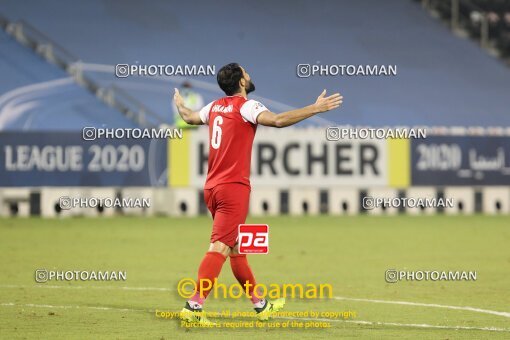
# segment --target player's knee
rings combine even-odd
[[[237,243],[232,249],[230,253],[231,258],[233,256],[242,257],[240,256],[245,256],[244,254],[240,254],[239,252],[239,248]]]
[[[231,248],[227,245],[219,241],[214,241],[216,242],[211,243],[209,249],[210,252],[216,252],[220,253],[226,257],[227,256],[230,254]]]

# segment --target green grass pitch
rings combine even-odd
[[[156,318],[154,310],[179,311],[185,302],[176,292],[177,281],[186,277],[195,278],[198,265],[209,244],[210,218],[137,218],[133,217],[94,219],[0,219],[1,274],[0,279],[0,338],[82,339],[87,338],[123,339],[226,338],[241,337],[263,339],[273,336],[283,339],[291,338],[444,339],[510,339],[510,218],[505,216],[357,217],[283,217],[249,218],[248,222],[266,223],[270,225],[270,254],[248,256],[257,281],[263,283],[330,283],[336,298],[311,300],[288,299],[286,311],[355,311],[357,317],[347,320],[332,320],[330,328],[295,329],[289,328],[186,329],[176,320]],[[39,284],[34,281],[34,271],[41,268],[52,270],[127,270],[127,281],[107,282],[55,281]],[[431,281],[386,283],[384,277],[385,271],[391,268],[406,270],[477,270],[477,281],[459,282]],[[219,299],[207,299],[206,311],[252,311],[249,299]],[[227,284],[235,282],[227,260],[219,280]],[[273,323],[286,322],[290,319],[275,319]],[[251,321],[245,318],[228,321]],[[215,318],[220,323],[227,320]]]

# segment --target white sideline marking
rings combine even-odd
[[[43,305],[37,304],[17,304],[10,302],[12,303],[1,303],[0,305],[3,306],[24,307],[45,308],[71,309],[83,309],[106,310],[120,311],[139,312],[152,312],[154,311],[141,309],[123,308],[110,307],[96,306],[90,306],[68,305],[53,305],[41,304]]]
[[[333,297],[334,299],[339,300],[354,301],[374,303],[381,303],[390,304],[405,305],[425,307],[440,308],[456,310],[462,310],[475,312],[496,315],[505,317],[510,318],[510,312],[502,312],[489,310],[466,306],[454,306],[435,304],[424,303],[420,303],[401,301],[382,300],[374,299],[348,298],[349,297]]]
[[[455,310],[461,310],[494,315],[510,318],[510,312],[503,312],[477,308],[468,306],[455,306],[435,304],[400,301],[370,299],[354,298],[334,296],[333,299],[340,300],[376,303],[405,305],[425,307],[450,309]],[[114,286],[63,286],[57,285],[37,284],[35,285],[0,285],[0,288],[34,288],[61,289],[103,289],[107,290],[111,289],[139,291],[176,291],[172,288],[142,287]]]
[[[427,324],[408,324],[388,322],[376,322],[360,320],[342,320],[318,318],[294,318],[290,317],[286,318],[284,317],[278,319],[315,321],[336,322],[343,322],[369,325],[390,326],[420,328],[448,329],[455,330],[472,330],[489,331],[510,332],[510,329],[494,327],[478,327],[456,326],[431,325]],[[73,309],[82,309],[105,310],[117,311],[138,312],[149,312],[154,313],[154,310],[150,310],[126,308],[107,307],[99,306],[61,305],[17,304],[11,302],[9,303],[1,303],[0,306],[13,307],[21,307],[44,308]]]
[[[510,329],[493,327],[481,327],[459,326],[430,325],[428,324],[410,324],[387,322],[368,321],[358,320],[339,320],[335,319],[313,318],[287,318],[283,317],[279,319],[299,320],[314,321],[337,322],[355,323],[360,324],[374,325],[393,326],[403,327],[426,328],[448,329],[457,330],[472,330],[493,331],[510,332]]]
[[[468,311],[505,317],[510,318],[510,312],[503,312],[477,308],[468,306],[455,306],[425,303],[386,300],[372,299],[354,298],[335,296],[334,299],[339,300],[364,302],[403,305],[447,309]],[[58,285],[36,284],[34,285],[0,285],[0,288],[35,288],[58,289],[96,289],[113,290],[150,291],[176,291],[172,288],[142,287],[116,286],[64,286]]]
[[[42,283],[44,284],[26,285],[0,285],[0,288],[36,288],[59,289],[91,289],[116,290],[114,289],[122,290],[145,291],[173,291],[176,289],[170,288],[143,287],[114,286],[71,286],[49,285]]]

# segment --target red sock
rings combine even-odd
[[[230,254],[230,260],[232,271],[234,275],[238,281],[243,287],[246,291],[246,282],[250,283],[250,286],[248,288],[248,292],[251,296],[251,300],[254,304],[260,302],[263,298],[256,297],[254,293],[254,287],[256,284],[255,278],[249,265],[245,254]],[[260,296],[260,292],[257,292],[259,296]]]
[[[212,285],[219,275],[221,271],[223,265],[226,259],[226,257],[220,253],[216,252],[207,252],[202,261],[199,268],[198,273],[197,289],[194,296],[189,300],[199,304],[203,305],[205,299],[211,290],[212,289]],[[200,291],[200,280],[208,280],[212,283],[210,288],[206,290]],[[208,285],[207,282],[203,284]]]

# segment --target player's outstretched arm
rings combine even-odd
[[[177,88],[175,88],[174,98],[174,102],[180,115],[184,121],[188,124],[195,125],[199,125],[203,124],[202,120],[201,120],[198,112],[195,112],[191,110],[184,105],[184,101]]]
[[[257,117],[257,123],[262,125],[281,128],[282,127],[286,127],[295,124],[316,114],[332,110],[337,108],[342,104],[343,98],[340,93],[336,93],[330,96],[326,97],[326,90],[324,90],[319,96],[314,104],[298,109],[285,112],[278,114],[268,111],[261,112]]]

